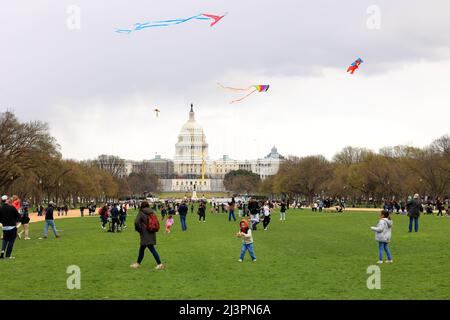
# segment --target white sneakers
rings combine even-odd
[[[243,260],[241,259],[239,259],[238,262],[243,262]]]
[[[385,264],[386,263],[393,263],[393,260],[386,260]],[[381,260],[376,263],[378,264],[383,264],[383,260],[382,262]]]
[[[160,264],[155,267],[156,270],[161,270],[165,268],[164,264]]]
[[[140,264],[138,263],[134,263],[129,266],[134,269],[138,269],[140,266]]]

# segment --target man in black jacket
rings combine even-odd
[[[44,235],[44,239],[48,238],[47,237],[47,232],[49,227],[51,227],[54,233],[56,238],[59,238],[54,221],[54,205],[55,205],[51,200],[45,212],[45,220]]]
[[[112,232],[119,231],[119,223],[120,225],[119,216],[119,211],[117,207],[117,204],[113,204],[113,205],[110,211],[111,219],[111,230]]]
[[[186,231],[187,229],[186,220],[186,216],[188,212],[188,206],[187,206],[185,201],[184,201],[179,205],[178,210],[178,212],[180,216],[180,220],[182,229],[182,231]]]
[[[408,201],[406,206],[409,218],[410,218],[409,227],[409,232],[412,232],[413,225],[414,223],[414,228],[415,232],[418,232],[419,226],[419,220],[420,214],[423,210],[423,208],[422,204],[420,200],[419,194],[416,193],[413,198]]]
[[[2,225],[3,232],[3,236],[2,247],[0,257],[1,259],[5,258],[14,259],[11,255],[16,237],[17,237],[17,230],[16,225],[20,217],[19,213],[14,207],[10,205],[9,200],[6,198],[3,205],[0,208],[0,222]],[[3,199],[6,197],[2,197],[2,201]]]

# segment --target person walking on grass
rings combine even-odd
[[[157,217],[155,213],[150,207],[149,203],[146,200],[141,203],[140,209],[135,221],[135,229],[140,235],[140,245],[138,258],[136,263],[130,265],[130,267],[136,269],[140,267],[145,253],[145,249],[149,249],[153,256],[156,261],[157,265],[154,269],[160,270],[164,268],[164,266],[161,262],[160,257],[158,253],[155,248],[156,242],[156,234],[159,230],[159,223]]]
[[[198,211],[199,219],[198,221],[200,222],[203,218],[203,222],[207,222],[205,221],[206,217],[206,206],[205,202],[201,201],[199,205]]]
[[[371,230],[375,232],[375,238],[378,243],[379,249],[379,257],[378,264],[383,264],[383,251],[385,251],[387,256],[387,263],[392,263],[393,261],[390,251],[388,246],[391,240],[393,222],[389,216],[389,211],[383,209],[380,214],[380,219],[376,227],[371,227]]]
[[[119,214],[120,226],[121,230],[125,229],[126,227],[126,223],[127,211],[126,204],[122,204],[120,207]]]
[[[19,213],[14,206],[12,206],[7,196],[2,196],[2,202],[3,204],[0,208],[0,223],[2,226],[2,231],[3,235],[1,251],[0,255],[0,259],[14,259],[15,257],[11,256],[13,249],[14,243],[17,236],[17,230],[16,225],[20,217]]]
[[[284,200],[281,202],[280,209],[280,220],[286,220],[286,202]]]
[[[188,212],[188,207],[185,200],[183,200],[181,204],[178,207],[178,212],[180,216],[180,220],[182,231],[186,231],[187,229],[186,220],[186,216]]]
[[[441,202],[440,197],[438,197],[436,201],[436,208],[438,211],[437,216],[442,216],[443,218],[443,213],[444,207],[442,201]]]
[[[249,228],[248,221],[244,219],[242,219],[240,223],[240,229],[239,231],[236,235],[237,237],[241,237],[243,241],[242,244],[241,253],[238,262],[243,262],[245,255],[246,251],[248,251],[251,257],[253,262],[256,262],[256,257],[254,253],[253,247],[253,243],[252,230]]]
[[[167,219],[166,221],[165,228],[165,232],[169,234],[170,232],[171,234],[171,228],[174,223],[174,220],[171,214],[169,214]]]
[[[263,226],[263,227],[266,232],[269,224],[270,224],[271,218],[271,209],[268,201],[267,200],[263,207],[263,215],[264,213]]]
[[[234,221],[236,221],[235,212],[234,214],[235,206],[235,199],[236,198],[232,197],[232,201],[228,203],[228,208],[229,212],[228,221],[232,221],[231,220],[232,217]]]
[[[50,201],[45,213],[45,218],[44,237],[42,238],[46,239],[49,226],[51,226],[53,231],[56,238],[59,238],[56,227],[54,221],[54,203],[51,201]]]
[[[24,234],[24,239],[26,240],[30,240],[29,233],[29,224],[30,220],[29,215],[29,206],[28,202],[24,201],[22,207],[19,222],[20,222],[23,228],[23,230],[17,233],[20,240],[22,238],[22,234]]]
[[[412,231],[413,225],[414,223],[414,228],[415,232],[418,232],[419,228],[419,221],[420,213],[423,212],[423,207],[420,200],[419,194],[415,193],[413,198],[409,200],[406,206],[408,212],[409,220],[409,230],[410,234]]]

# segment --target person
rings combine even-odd
[[[13,207],[18,211],[16,212],[20,212],[21,205],[21,201],[19,197],[17,195],[13,195],[11,199],[11,203]]]
[[[280,220],[286,220],[286,202],[284,201],[281,202],[280,211]]]
[[[268,200],[263,207],[264,213],[263,227],[266,232],[268,227],[268,226],[271,220],[271,210]]]
[[[160,212],[162,217],[162,221],[164,221],[165,217],[167,214],[167,210],[165,205],[163,205]]]
[[[186,231],[187,229],[186,220],[186,216],[188,212],[188,207],[185,200],[183,200],[181,204],[178,207],[178,212],[180,216],[180,220],[182,231]]]
[[[198,211],[199,219],[198,221],[200,222],[203,218],[203,222],[205,222],[206,216],[206,206],[204,202],[202,200],[199,205]]]
[[[119,214],[120,226],[121,230],[125,229],[127,227],[126,224],[127,211],[126,204],[122,204],[120,207]]]
[[[243,212],[242,208],[243,210],[242,202],[240,201],[238,201],[238,206],[237,204],[238,212],[238,217],[242,217],[243,216]]]
[[[245,255],[246,251],[248,251],[251,257],[253,262],[256,262],[256,257],[254,253],[253,244],[252,230],[249,227],[247,220],[243,219],[242,219],[240,223],[240,229],[238,233],[236,234],[237,236],[242,238],[243,242],[242,243],[241,253],[238,262],[243,262]]]
[[[380,214],[380,219],[376,227],[371,227],[371,230],[375,232],[375,238],[378,243],[379,247],[379,257],[378,264],[383,264],[383,251],[386,251],[387,259],[389,259],[385,262],[392,263],[393,261],[388,245],[391,239],[393,222],[389,216],[389,211],[383,209]]]
[[[54,215],[53,217],[54,211],[54,203],[51,201],[50,201],[45,213],[45,218],[44,237],[42,238],[46,239],[47,237],[47,233],[49,226],[51,226],[53,231],[56,238],[57,238],[61,237],[58,235],[56,227],[54,221]]]
[[[62,209],[59,205],[57,208],[57,213],[59,217],[61,215],[61,211]]]
[[[193,214],[194,210],[194,203],[192,200],[191,205],[191,214]]]
[[[171,214],[169,214],[167,220],[166,219],[165,232],[167,233],[171,233],[171,228],[174,223],[174,220]]]
[[[148,248],[157,262],[157,265],[155,269],[160,270],[164,268],[164,266],[161,262],[160,257],[158,253],[155,248],[156,242],[156,231],[150,231],[148,227],[149,221],[151,219],[150,215],[153,215],[157,219],[154,211],[150,207],[149,203],[146,201],[142,201],[139,212],[137,215],[135,222],[135,229],[140,235],[140,245],[138,258],[136,263],[130,265],[130,267],[136,269],[140,267],[145,253],[145,249]]]
[[[67,216],[69,208],[68,207],[66,203],[63,208],[64,212],[64,215]]]
[[[10,201],[7,196],[3,196],[2,199],[3,204],[0,208],[0,222],[2,225],[2,231],[3,235],[1,251],[0,256],[0,260],[5,258],[9,259],[13,259],[16,257],[11,256],[13,249],[15,240],[17,236],[17,230],[16,225],[20,217],[19,213],[14,206],[12,206]]]
[[[423,207],[420,200],[419,196],[420,195],[416,193],[413,198],[408,201],[406,206],[409,218],[409,232],[412,232],[413,225],[414,223],[414,228],[415,232],[418,232],[419,228],[419,220],[420,214],[423,210]]]
[[[442,216],[443,218],[443,212],[442,212],[444,208],[442,201],[441,202],[440,197],[438,197],[436,201],[436,208],[438,211],[437,216]]]
[[[108,221],[108,209],[107,205],[105,205],[99,209],[99,213],[101,222],[101,228],[104,229]]]
[[[20,216],[19,221],[23,228],[22,232],[18,232],[18,236],[20,240],[22,238],[22,234],[24,234],[24,239],[26,240],[30,240],[29,233],[29,224],[30,220],[29,215],[29,206],[28,202],[23,202],[23,203]]]
[[[37,210],[37,216],[42,216],[43,214],[44,209],[42,205],[40,205],[42,204],[38,205]]]
[[[120,220],[119,222],[119,211],[117,207],[117,204],[113,203],[110,211],[111,221],[111,227],[110,231],[113,232],[117,232],[121,231],[119,229]]]
[[[84,205],[81,205],[80,208],[81,217],[84,217],[84,212],[85,208]]]

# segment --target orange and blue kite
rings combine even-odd
[[[351,72],[349,73],[354,74],[355,70],[358,69],[360,64],[364,62],[363,61],[361,58],[359,58],[356,60],[348,67],[347,72]]]
[[[230,104],[240,101],[246,98],[255,92],[267,92],[270,86],[271,85],[253,85],[246,88],[242,88],[226,87],[219,83],[218,84],[221,88],[230,90],[235,91],[244,92],[248,92],[246,95],[238,99],[230,101]]]
[[[164,27],[176,25],[187,22],[193,20],[202,20],[211,21],[210,27],[214,26],[217,23],[224,17],[228,14],[226,13],[220,16],[206,13],[202,13],[197,15],[186,18],[173,19],[169,20],[163,20],[150,22],[140,23],[135,23],[132,28],[128,29],[116,29],[116,33],[124,33],[129,34],[134,31],[137,31],[149,28]]]

